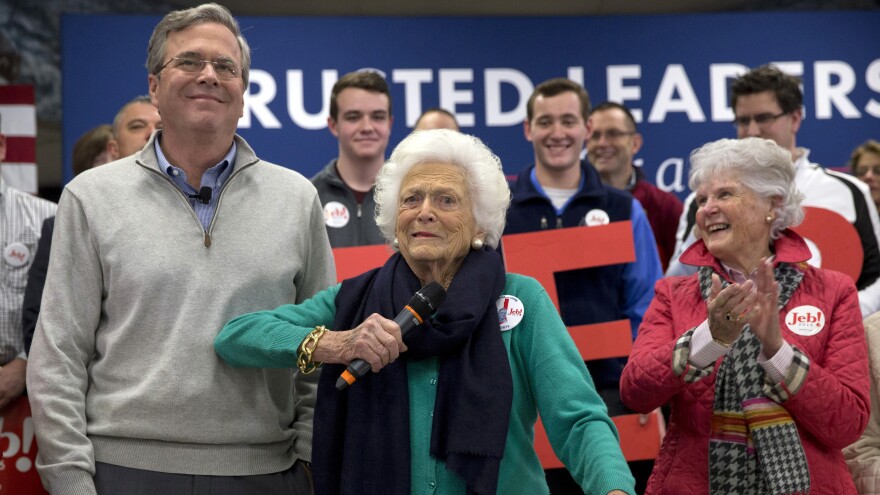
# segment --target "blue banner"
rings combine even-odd
[[[852,149],[868,138],[880,139],[880,12],[840,12],[582,17],[478,18],[327,18],[243,17],[238,19],[252,50],[251,81],[239,130],[262,158],[294,169],[309,177],[337,155],[337,143],[326,127],[330,89],[339,76],[354,69],[371,68],[384,72],[392,90],[394,123],[388,151],[407,134],[423,109],[440,105],[456,114],[463,131],[481,137],[502,160],[507,174],[514,174],[534,161],[532,148],[522,135],[526,100],[536,84],[553,77],[565,76],[584,84],[594,103],[612,99],[632,108],[646,143],[636,157],[651,181],[684,197],[687,192],[687,158],[691,150],[706,142],[735,135],[728,93],[730,79],[748,68],[773,61],[786,71],[803,77],[805,120],[798,135],[798,145],[812,149],[811,160],[833,167],[844,166]],[[95,125],[111,122],[121,105],[136,95],[147,93],[146,44],[159,16],[67,15],[62,17],[64,178],[70,180],[70,153],[77,138]]]

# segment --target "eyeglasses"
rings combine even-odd
[[[603,136],[610,141],[614,141],[623,137],[624,136],[634,135],[637,132],[633,131],[623,131],[615,129],[611,129],[606,131],[595,131],[587,137],[590,140],[597,141],[601,140]]]
[[[876,177],[880,177],[880,165],[876,165],[871,167],[857,167],[855,171],[855,175],[860,178],[866,176],[869,172]]]
[[[160,72],[170,65],[174,68],[176,68],[188,73],[201,73],[204,69],[205,65],[209,63],[213,66],[215,74],[219,79],[228,80],[236,78],[238,74],[238,70],[233,62],[226,60],[205,60],[189,57],[172,57],[160,70]]]
[[[753,116],[744,116],[735,118],[733,124],[737,128],[748,128],[752,120],[760,127],[766,126],[771,124],[781,117],[790,113],[791,112],[784,111],[778,114],[764,113]]]

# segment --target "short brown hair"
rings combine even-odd
[[[388,85],[384,77],[380,74],[374,71],[368,70],[362,70],[348,73],[342,76],[334,85],[331,92],[329,113],[331,118],[337,120],[339,110],[337,100],[338,95],[344,90],[350,88],[357,88],[372,92],[384,94],[388,97],[388,111],[391,116],[391,97]]]
[[[217,23],[227,27],[236,39],[241,52],[241,77],[246,91],[249,81],[249,72],[251,60],[250,48],[242,35],[237,21],[226,7],[215,3],[207,3],[192,8],[170,12],[156,25],[148,43],[146,64],[149,74],[158,75],[165,64],[167,38],[170,33],[181,31],[195,25],[206,23]]]
[[[570,91],[576,94],[580,101],[581,111],[581,115],[586,122],[590,113],[591,104],[589,96],[585,88],[579,84],[567,78],[555,78],[543,82],[536,87],[529,99],[527,103],[527,118],[530,123],[532,119],[534,111],[534,102],[538,96],[551,97]]]
[[[72,154],[72,166],[74,176],[95,166],[95,159],[106,150],[108,141],[112,138],[112,126],[108,124],[102,124],[90,130],[81,136],[77,141],[74,146]]]
[[[731,89],[731,108],[735,110],[738,97],[746,95],[761,93],[769,91],[774,93],[777,102],[783,112],[788,113],[794,112],[802,107],[803,96],[799,85],[802,79],[783,72],[777,67],[771,64],[765,64],[749,71],[732,82]]]
[[[623,112],[626,120],[629,124],[633,131],[637,132],[637,127],[634,116],[626,106],[616,102],[606,101],[593,108],[588,115],[592,115],[598,112],[617,109]]]
[[[848,167],[854,175],[859,162],[862,156],[867,153],[871,153],[880,156],[880,142],[870,139],[854,149],[849,160]]]

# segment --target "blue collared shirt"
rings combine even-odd
[[[211,197],[207,204],[202,203],[197,197],[199,191],[192,187],[187,181],[187,176],[184,170],[171,164],[164,155],[160,147],[161,131],[154,143],[155,149],[160,167],[177,187],[189,198],[190,203],[203,227],[207,231],[214,214],[219,196],[219,192],[225,182],[231,174],[234,168],[237,146],[234,141],[229,151],[221,162],[205,171],[201,178],[200,187],[209,187],[212,191]]]

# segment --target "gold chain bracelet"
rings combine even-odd
[[[313,362],[313,353],[317,347],[318,342],[327,330],[325,326],[321,325],[314,328],[304,340],[300,346],[299,350],[299,354],[297,362],[300,372],[304,374],[309,374],[315,371],[322,363],[318,362]]]

